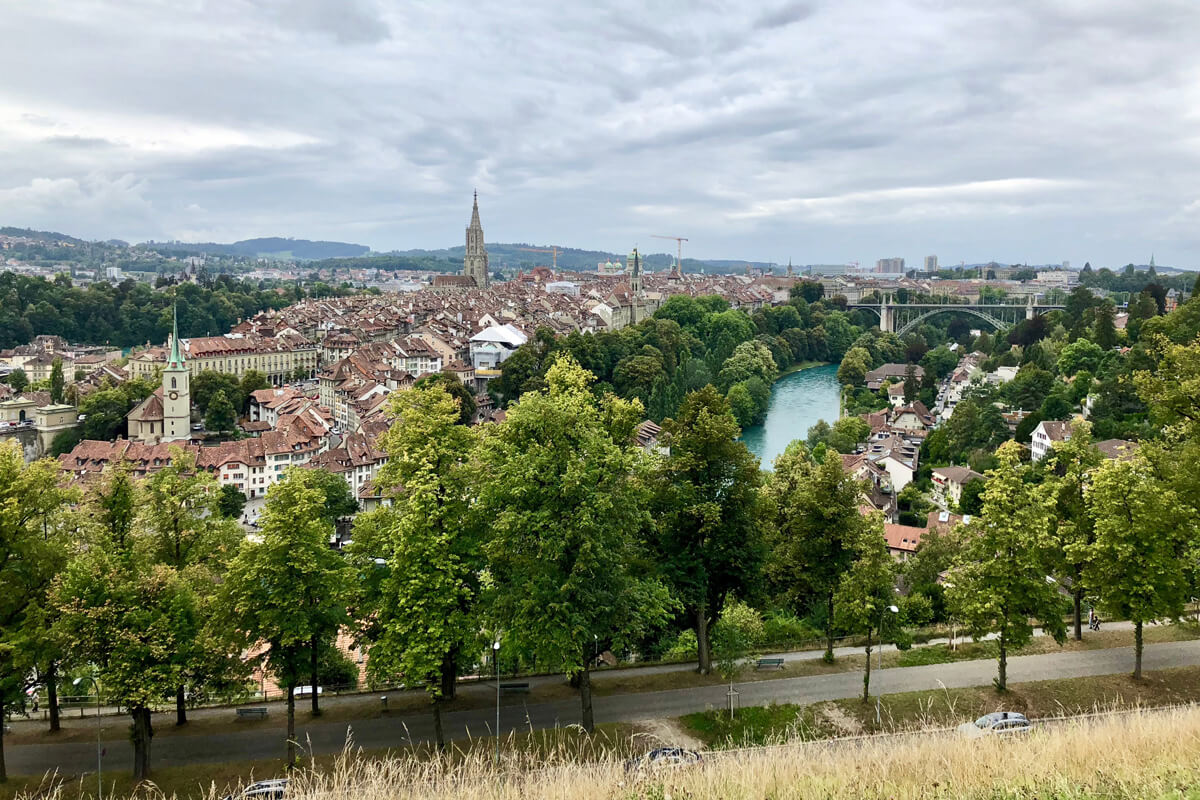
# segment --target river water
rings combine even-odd
[[[769,470],[774,459],[795,439],[805,439],[809,428],[823,418],[832,425],[838,418],[840,389],[836,376],[838,364],[800,370],[785,376],[774,384],[764,424],[747,428],[741,436],[748,449],[758,457],[763,467]]]

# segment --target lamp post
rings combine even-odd
[[[899,609],[896,605],[892,604],[881,610],[881,617],[879,629],[879,645],[878,668],[882,670],[882,663],[883,647],[884,643],[883,638],[883,628],[885,612],[889,611],[893,613],[898,613]]]
[[[87,680],[91,681],[94,687],[96,695],[97,745],[97,800],[102,800],[102,764],[100,702],[100,693],[98,683],[94,677],[88,676]],[[76,678],[73,682],[73,686],[78,687],[84,678]]]
[[[492,645],[495,670],[496,684],[496,716],[495,735],[496,739],[495,750],[495,763],[498,767],[500,758],[500,696],[501,692],[499,666],[498,659],[500,647],[500,637],[497,635]]]

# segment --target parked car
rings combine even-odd
[[[282,778],[255,782],[232,794],[226,796],[223,800],[280,800],[285,796],[288,785],[288,779]]]
[[[664,768],[678,768],[697,764],[702,761],[702,756],[698,752],[679,747],[666,747],[655,749],[639,757],[634,758],[627,762],[627,768],[631,770],[652,770]]]
[[[196,423],[191,425],[191,430],[197,432],[204,431],[204,425],[200,423]]]
[[[1008,736],[1026,734],[1032,730],[1032,724],[1024,715],[1017,712],[1000,711],[987,714],[972,722],[964,723],[956,729],[964,735],[970,738],[993,735]]]

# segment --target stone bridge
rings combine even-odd
[[[930,303],[896,304],[888,294],[880,304],[848,304],[847,309],[871,311],[879,316],[879,326],[881,330],[895,333],[902,336],[912,331],[927,319],[938,314],[953,312],[969,314],[986,322],[996,330],[1001,330],[1017,323],[1023,319],[1030,319],[1048,312],[1065,308],[1061,305],[1035,303],[1032,295],[1026,304],[978,303],[955,304],[951,303]]]

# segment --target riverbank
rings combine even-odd
[[[774,384],[786,377],[799,371],[828,365],[833,362],[817,361],[802,361],[790,366],[783,370],[781,370],[775,379]]]

